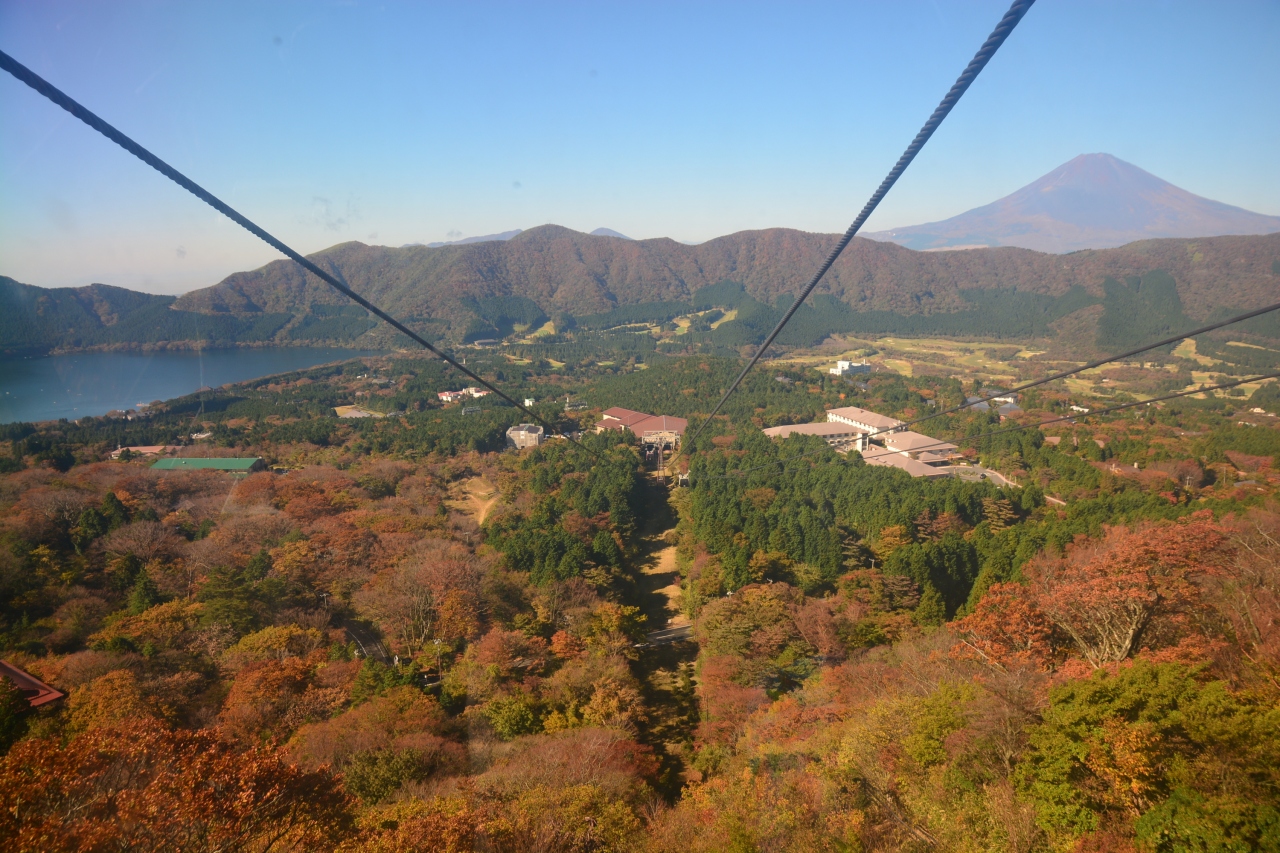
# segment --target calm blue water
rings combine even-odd
[[[117,410],[136,409],[139,403],[170,399],[192,393],[205,385],[211,387],[358,357],[383,354],[379,351],[305,347],[140,353],[93,353],[27,358],[0,357],[0,423],[77,418]]]

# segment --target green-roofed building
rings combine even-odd
[[[150,467],[156,470],[218,470],[243,474],[265,470],[266,466],[261,458],[184,458],[170,457],[159,460]]]

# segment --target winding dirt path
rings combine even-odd
[[[474,516],[477,524],[483,524],[488,514],[501,497],[496,488],[483,477],[470,477],[459,482],[458,488],[462,495],[449,498],[449,502],[455,510]]]

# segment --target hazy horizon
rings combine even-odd
[[[933,3],[808,7],[803,12],[761,5],[557,7],[371,5],[11,4],[0,7],[3,49],[283,239],[308,254],[347,240],[390,246],[451,240],[553,223],[585,232],[604,226],[633,237],[699,242],[741,230],[780,227],[827,233],[842,231],[1005,9],[1004,0],[956,7]],[[1106,151],[1195,194],[1263,214],[1280,215],[1280,116],[1266,82],[1280,77],[1280,8],[1246,3],[1230,16],[1191,3],[1043,4],[1034,9],[865,228],[873,232],[939,221],[1006,195],[1081,153]],[[157,293],[184,293],[278,258],[276,253],[6,75],[0,93],[8,131],[0,142],[0,274],[45,287],[104,283]]]

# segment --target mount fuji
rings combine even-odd
[[[1075,158],[1006,197],[942,221],[860,235],[871,239],[896,243],[918,251],[1002,246],[1013,246],[1054,253],[1117,247],[1138,240],[1157,238],[1192,238],[1231,235],[1253,235],[1280,232],[1280,217],[1265,215],[1197,196],[1109,154],[1086,154]]]

